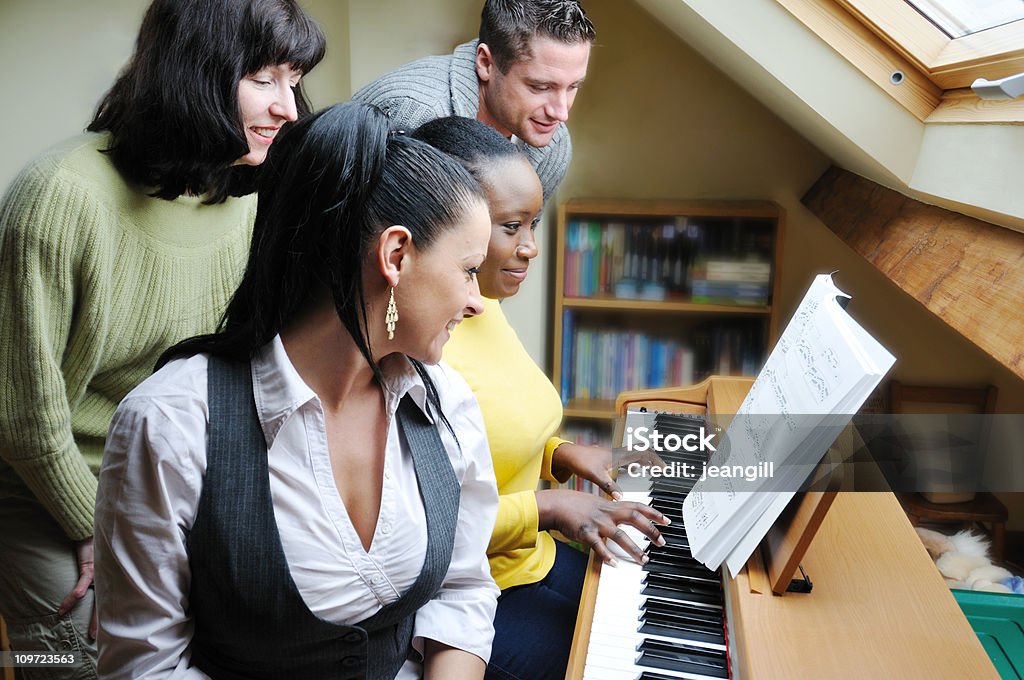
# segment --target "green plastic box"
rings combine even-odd
[[[1024,595],[973,591],[953,589],[952,593],[977,635],[999,674],[1004,680],[1011,679],[1024,680]]]

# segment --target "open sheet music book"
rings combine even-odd
[[[847,314],[838,300],[850,297],[836,287],[830,275],[817,275],[754,383],[709,462],[708,469],[755,469],[770,473],[755,479],[707,476],[697,482],[682,506],[692,556],[714,570],[725,560],[733,577],[739,572],[801,484],[806,480],[825,452],[895,362],[895,358]]]

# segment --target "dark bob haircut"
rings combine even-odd
[[[228,196],[250,193],[255,189],[256,168],[231,165],[249,151],[241,119],[237,90],[241,78],[268,66],[285,63],[307,74],[325,55],[325,39],[317,24],[292,0],[154,0],[143,19],[133,56],[101,102],[87,130],[95,132],[109,131],[113,138],[108,152],[120,173],[131,182],[155,188],[153,195],[170,201],[183,194],[208,194],[207,203],[223,202]],[[311,109],[300,87],[295,88],[296,107],[301,118]]]
[[[394,224],[408,227],[416,249],[427,250],[442,233],[459,223],[476,204],[487,204],[480,186],[460,162],[421,141],[389,132],[387,116],[377,108],[357,101],[331,106],[291,126],[275,143],[262,173],[250,255],[242,282],[232,298],[218,333],[188,340],[167,351],[157,366],[175,357],[207,352],[233,360],[249,360],[254,351],[270,341],[326,290],[331,296],[338,316],[377,375],[381,377],[368,340],[363,276],[364,266],[381,231]],[[433,386],[425,379],[429,395]]]
[[[568,44],[591,42],[597,37],[594,26],[577,0],[486,0],[481,15],[479,41],[488,45],[492,56],[499,70],[504,74],[515,63],[522,59],[530,57],[530,41],[535,37],[544,37]]]
[[[411,133],[414,138],[420,139],[451,156],[460,159],[482,185],[485,181],[485,164],[505,159],[521,159],[529,163],[528,157],[522,149],[488,125],[478,120],[460,116],[449,116],[428,121]]]

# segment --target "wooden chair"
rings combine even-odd
[[[922,520],[936,523],[953,524],[969,527],[991,525],[993,559],[999,561],[1003,559],[1005,547],[1005,528],[1009,512],[1004,504],[990,492],[977,492],[972,499],[959,502],[933,502],[919,493],[899,493],[898,498],[912,524],[916,526]],[[890,405],[892,414],[911,413],[967,413],[994,414],[998,388],[992,385],[980,388],[963,388],[905,385],[896,380],[890,382]],[[979,439],[979,449],[984,447],[986,440],[983,431]]]

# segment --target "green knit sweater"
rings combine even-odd
[[[121,398],[151,373],[158,356],[172,343],[215,327],[244,270],[255,211],[255,196],[204,206],[200,197],[183,197],[170,201],[149,197],[143,188],[126,183],[100,149],[108,146],[108,136],[85,134],[49,151],[18,175],[0,206],[0,499],[14,497],[36,498],[74,541],[92,536],[96,480],[109,422]]]

